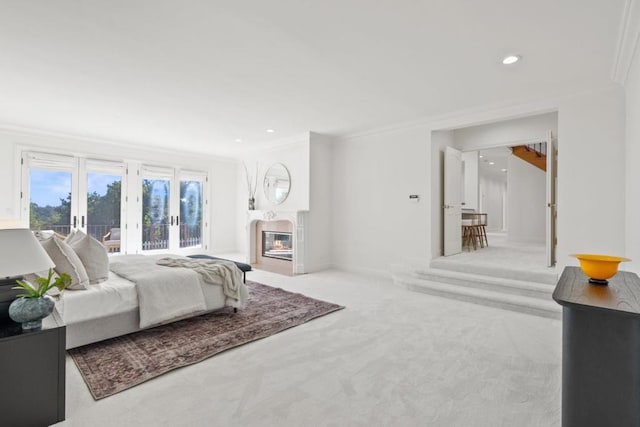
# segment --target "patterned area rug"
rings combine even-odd
[[[226,309],[192,318],[73,349],[69,352],[87,384],[94,399],[98,400],[127,389],[175,369],[199,362],[221,352],[246,343],[269,336],[345,307],[257,283],[247,280],[250,296],[248,307],[234,314],[232,309]]]

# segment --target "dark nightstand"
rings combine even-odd
[[[578,267],[566,267],[553,294],[553,299],[563,306],[563,354],[562,377],[562,427],[621,426],[640,426],[640,280],[635,273],[620,271],[610,280],[607,286],[591,284]]]
[[[0,323],[0,382],[2,389],[0,400],[0,425],[17,427],[49,426],[65,419],[65,359],[66,329],[56,310],[44,320],[42,330],[34,332],[23,332],[19,323]]]

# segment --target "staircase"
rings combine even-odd
[[[482,267],[477,265],[471,266],[465,263],[453,262],[447,259],[439,258],[426,265],[397,265],[392,268],[393,282],[410,290],[448,298],[510,310],[549,318],[560,319],[562,311],[560,306],[552,300],[552,295],[557,279],[557,274],[552,271],[526,271],[509,268]]]
[[[513,155],[521,159],[546,172],[546,143],[538,143],[534,144],[522,145],[511,147]]]

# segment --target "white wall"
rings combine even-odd
[[[475,151],[462,153],[462,158],[464,166],[464,189],[463,200],[464,204],[462,208],[478,210],[479,208],[479,201],[478,197],[479,193],[479,177],[478,152]]]
[[[333,150],[333,262],[338,268],[362,272],[387,274],[392,263],[410,258],[428,260],[431,246],[430,219],[431,215],[430,166],[430,129],[420,126],[384,132],[337,141]],[[412,203],[409,199],[410,194],[420,195],[419,203]]]
[[[497,121],[492,123],[456,129],[454,131],[454,146],[463,151],[468,151],[507,145],[513,145],[514,142],[522,141],[526,141],[537,138],[543,139],[548,130],[552,130],[554,135],[558,135],[558,117],[557,113],[547,113],[514,119]]]
[[[18,155],[22,148],[44,152],[58,153],[128,162],[135,165],[142,161],[149,164],[182,167],[187,169],[208,171],[211,185],[209,187],[210,208],[209,229],[209,252],[228,252],[236,250],[236,238],[235,234],[237,214],[235,209],[237,197],[236,168],[235,161],[212,156],[191,155],[176,151],[136,148],[128,145],[88,140],[67,136],[7,131],[0,131],[0,176],[4,179],[0,179],[0,219],[18,219],[20,214],[20,167]]]
[[[237,182],[236,193],[237,197],[236,204],[238,220],[236,226],[236,247],[238,252],[247,253],[247,235],[248,231],[246,226],[248,205],[248,196],[247,181],[243,163],[247,165],[251,177],[255,177],[255,166],[258,165],[258,175],[255,206],[255,210],[305,211],[309,210],[310,202],[310,137],[308,134],[292,142],[271,148],[256,150],[245,155],[237,162],[236,168]],[[266,172],[274,163],[282,163],[289,172],[291,180],[290,192],[286,200],[278,206],[267,200],[263,188],[264,177]]]
[[[438,119],[422,125],[355,137],[336,142],[333,153],[334,177],[334,238],[334,263],[339,266],[362,271],[388,271],[389,264],[401,260],[414,259],[427,260],[437,255],[439,243],[435,224],[441,204],[436,193],[441,187],[441,176],[436,157],[447,134],[431,130],[449,129],[483,121],[498,121],[515,113],[523,116],[528,111],[558,111],[558,258],[559,266],[577,264],[568,254],[587,251],[617,254],[624,250],[625,240],[624,213],[624,96],[621,88],[611,87],[602,90],[566,97],[547,99],[525,105],[490,111],[482,111]],[[409,204],[406,197],[413,193],[422,195],[420,204]],[[496,144],[483,140],[468,150],[490,147]],[[598,195],[598,203],[594,203],[594,194]]]
[[[255,175],[255,165],[258,164],[258,181],[256,195],[256,209],[258,210],[305,211],[309,209],[310,192],[309,163],[309,134],[294,142],[268,149],[259,150],[244,156],[241,160],[245,162],[252,177]],[[281,163],[288,169],[291,179],[291,185],[289,195],[283,203],[276,205],[267,200],[263,188],[264,176],[268,169],[276,163]],[[244,208],[246,212],[248,201],[247,185],[244,168],[241,161],[238,166],[241,179],[238,189],[239,196],[243,201]]]
[[[507,239],[514,242],[531,243],[539,243],[544,244],[546,240],[546,209],[545,205],[546,199],[546,176],[545,172],[513,155],[508,158],[507,195],[507,220],[508,226]]]
[[[332,263],[333,243],[332,224],[336,220],[333,216],[333,192],[334,178],[332,160],[333,142],[331,138],[311,132],[310,137],[310,208],[307,215],[305,250],[305,272],[317,271],[331,267]]]
[[[633,261],[622,265],[623,269],[640,273],[640,44],[638,44],[625,86],[626,100],[626,200],[626,208],[627,240],[624,255]]]
[[[507,184],[505,176],[495,176],[495,174],[485,173],[480,173],[480,185],[481,211],[487,214],[487,231],[503,231],[503,211],[504,195],[507,189]]]
[[[568,256],[574,253],[624,254],[625,245],[625,126],[624,93],[622,88],[615,87],[611,89],[569,98],[559,103],[558,176],[557,215],[558,242],[557,251],[559,265],[577,265],[576,260]]]

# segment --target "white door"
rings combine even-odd
[[[462,153],[458,150],[446,146],[444,166],[444,204],[443,208],[444,228],[444,256],[456,254],[461,252],[461,229],[463,172]]]
[[[546,174],[546,196],[547,200],[546,219],[546,252],[547,266],[552,267],[556,264],[556,193],[556,179],[557,175],[556,166],[556,146],[553,141],[552,132],[548,131],[546,136],[547,152],[546,165],[547,169]]]

